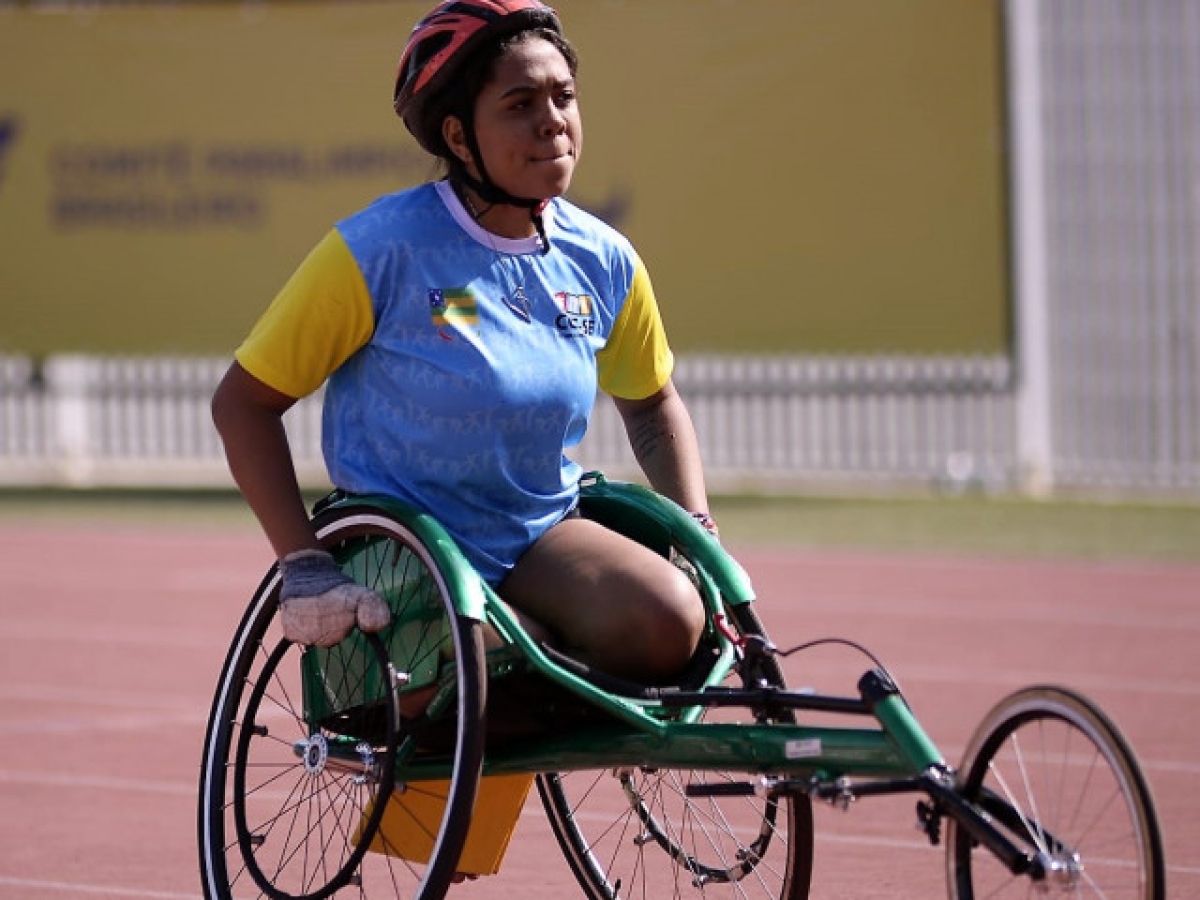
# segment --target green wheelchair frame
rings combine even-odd
[[[295,647],[277,633],[278,571],[271,569],[256,593],[226,659],[206,733],[198,819],[202,879],[208,900],[387,896],[438,900],[458,878],[481,784],[496,776],[534,776],[552,831],[585,896],[598,900],[652,896],[808,897],[813,861],[813,799],[845,807],[858,797],[916,794],[919,823],[932,843],[945,842],[948,895],[956,900],[1038,888],[1072,895],[1162,900],[1166,893],[1162,845],[1149,787],[1125,738],[1094,703],[1063,687],[1031,687],[1003,699],[981,723],[959,770],[951,767],[921,726],[887,670],[876,664],[860,678],[856,697],[787,690],[778,652],[756,616],[752,583],[740,565],[681,508],[646,488],[591,474],[581,485],[581,512],[676,561],[693,579],[710,615],[696,661],[678,684],[637,686],[593,672],[530,637],[511,610],[473,571],[436,519],[383,497],[338,497],[314,516],[319,535],[352,578],[376,588],[393,606],[394,622],[378,636],[355,633],[331,649]],[[1032,732],[1045,744],[1047,731],[1062,745],[1045,764],[1047,782],[1035,782],[1024,746]],[[1086,837],[1112,827],[1123,843],[1092,856]],[[1073,811],[1047,809],[1040,797],[1076,791]],[[403,803],[427,795],[433,812],[418,818]],[[1072,774],[1083,747],[1091,760],[1086,781]],[[484,623],[501,638],[501,648],[484,652]],[[815,724],[826,713],[855,723]],[[1078,816],[1094,802],[1102,805],[1081,824]],[[753,721],[729,721],[730,711]]]

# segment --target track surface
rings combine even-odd
[[[199,898],[194,822],[199,758],[207,709],[229,638],[270,554],[264,540],[241,527],[232,529],[20,526],[0,524],[0,828],[0,898]],[[734,550],[755,580],[761,613],[777,643],[784,647],[817,637],[840,636],[864,643],[890,667],[931,736],[954,764],[984,712],[1005,693],[1030,683],[1053,682],[1075,687],[1094,698],[1114,717],[1138,752],[1156,796],[1167,848],[1169,897],[1200,899],[1200,718],[1191,704],[1200,701],[1200,673],[1194,663],[1200,638],[1200,565],[1083,564]],[[863,800],[847,813],[820,807],[813,898],[921,900],[943,896],[942,855],[915,831],[912,801]],[[553,900],[580,896],[533,799],[523,816],[501,875],[453,889],[451,898]],[[847,694],[868,664],[845,649],[828,648],[789,663],[789,682]]]

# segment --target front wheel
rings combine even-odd
[[[1055,687],[1033,687],[1006,697],[986,716],[969,745],[959,775],[962,795],[978,806],[1019,847],[1042,860],[1046,876],[1034,884],[1027,875],[1014,875],[951,819],[946,832],[948,892],[951,900],[975,900],[1042,895],[1111,900],[1164,900],[1164,866],[1161,839],[1150,790],[1131,749],[1116,727],[1092,702],[1075,693]]]

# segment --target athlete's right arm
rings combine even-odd
[[[295,642],[328,647],[342,640],[356,624],[366,632],[380,631],[390,620],[390,608],[375,592],[352,581],[319,546],[303,502],[281,417],[296,401],[259,380],[234,361],[215,393],[212,404],[214,422],[223,440],[230,470],[281,563],[280,612],[284,636]]]
[[[298,550],[316,548],[318,543],[308,518],[281,416],[297,401],[254,377],[235,361],[226,373],[213,396],[212,411],[214,423],[223,441],[230,472],[279,559]]]
[[[331,230],[300,265],[243,342],[212,400],[213,420],[223,440],[230,471],[280,559],[294,551],[314,548],[318,545],[305,509],[281,416],[301,397],[308,396],[371,337],[374,321],[371,298],[359,268],[337,229]]]

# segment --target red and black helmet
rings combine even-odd
[[[532,28],[546,28],[561,34],[561,25],[554,10],[538,0],[445,0],[414,26],[399,63],[393,97],[395,111],[421,145],[431,153],[437,153],[437,138],[422,133],[422,106],[452,81],[464,62],[477,47],[489,41]]]

